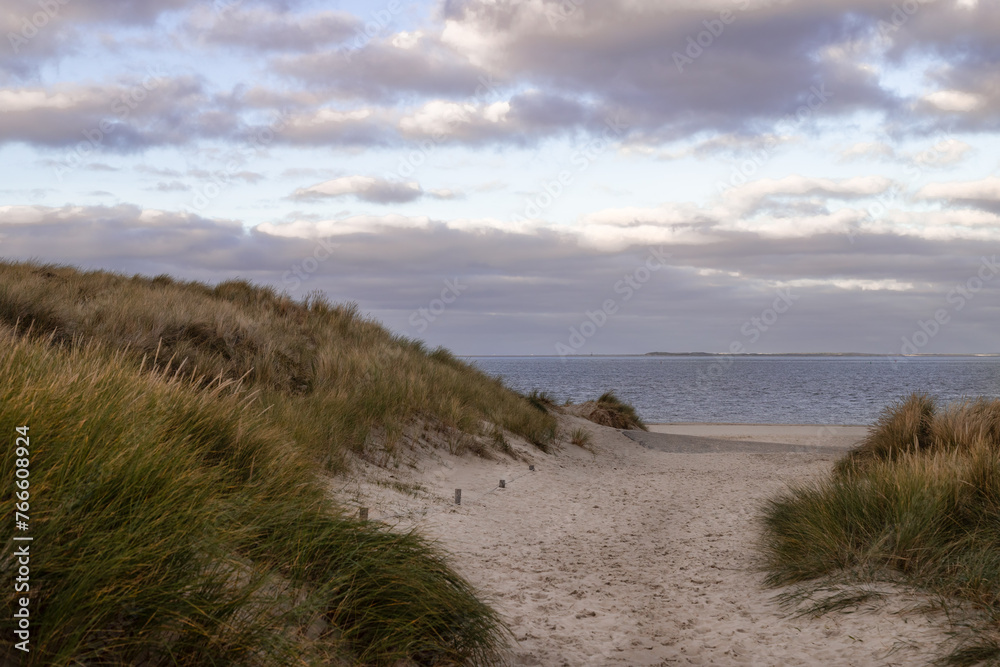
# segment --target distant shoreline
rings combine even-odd
[[[540,355],[526,354],[490,355],[486,354],[456,355],[462,358],[606,358],[629,357],[641,358],[646,357],[798,357],[840,357],[863,358],[934,358],[938,357],[959,358],[995,358],[1000,357],[1000,353],[929,353],[907,354],[851,353],[746,353],[741,354],[702,352],[682,352],[678,353],[662,352],[649,352],[638,354],[599,354],[577,355]]]

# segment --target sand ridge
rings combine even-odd
[[[775,590],[764,588],[753,550],[760,504],[787,484],[823,475],[842,450],[844,434],[836,446],[803,453],[668,453],[646,449],[621,433],[571,416],[562,416],[564,430],[583,426],[593,433],[592,453],[569,444],[550,456],[519,444],[526,461],[491,461],[439,451],[421,452],[412,469],[368,469],[368,478],[337,490],[342,502],[368,505],[372,518],[391,517],[388,522],[403,530],[414,527],[437,540],[452,556],[452,562],[508,618],[514,633],[512,665],[916,665],[929,663],[947,637],[943,619],[897,612],[920,601],[900,595],[878,608],[795,619],[774,602]],[[788,434],[760,432],[760,441],[789,440]],[[463,504],[454,506],[454,488],[463,488]],[[421,489],[408,494],[398,490],[414,483]],[[500,478],[508,480],[506,489],[497,488]],[[726,433],[716,425],[710,437]]]

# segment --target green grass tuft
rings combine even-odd
[[[877,580],[898,582],[922,588],[952,604],[968,604],[977,609],[983,622],[974,626],[974,639],[950,657],[958,664],[972,664],[965,660],[996,649],[983,640],[1000,617],[1000,482],[1000,401],[982,399],[956,404],[939,411],[929,397],[918,393],[886,410],[861,445],[842,459],[828,478],[815,483],[796,486],[768,502],[763,513],[764,530],[761,547],[770,585],[800,584],[832,578],[858,582]]]
[[[874,461],[892,460],[904,453],[930,447],[932,443],[930,436],[931,424],[936,407],[932,398],[922,393],[915,393],[905,400],[895,402],[885,408],[863,442],[837,463],[838,472],[846,472],[851,469],[862,469]]]
[[[639,416],[633,406],[620,400],[612,391],[603,394],[594,402],[585,402],[583,416],[588,419],[598,424],[618,429],[631,430],[635,429],[642,430],[649,430]]]
[[[554,398],[549,392],[541,391],[534,389],[526,397],[529,403],[538,410],[544,413],[547,413],[553,410],[557,410],[557,403]]]
[[[585,448],[589,448],[592,442],[592,437],[589,431],[581,427],[577,427],[571,432],[570,439],[572,444]]]

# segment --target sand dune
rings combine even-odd
[[[508,617],[514,632],[513,665],[926,665],[946,639],[943,620],[916,613],[897,613],[921,601],[899,593],[885,606],[812,618],[791,616],[772,600],[776,591],[764,588],[754,560],[755,520],[760,503],[788,483],[822,475],[844,449],[864,434],[864,428],[713,425],[658,425],[646,443],[655,445],[656,432],[692,438],[693,450],[664,452],[642,446],[622,433],[567,416],[564,427],[588,426],[594,433],[593,453],[570,445],[549,456],[522,446],[530,461],[487,461],[433,450],[414,455],[415,468],[383,469],[368,466],[363,481],[337,491],[343,501],[369,506],[373,518],[383,517],[403,529],[414,527],[440,540],[460,570]],[[719,442],[730,441],[736,450],[749,438],[751,442],[815,447],[795,451],[724,451]],[[454,506],[454,488],[463,488],[462,506]],[[698,437],[714,442],[710,453],[698,444]],[[410,494],[402,493],[414,483],[422,488]],[[496,488],[500,478],[507,480],[506,489]]]

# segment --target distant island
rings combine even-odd
[[[556,355],[534,354],[507,354],[493,355],[477,354],[455,355],[462,359],[489,358],[599,358],[622,357],[728,357],[736,356],[745,357],[847,357],[878,358],[919,357],[1000,357],[1000,353],[934,353],[900,354],[863,353],[855,352],[810,352],[754,353],[746,352],[737,354],[726,352],[665,352],[656,351],[644,353]]]
[[[745,353],[735,354],[724,352],[648,352],[641,356],[679,356],[683,357],[716,356],[777,357],[781,356],[810,357],[875,357],[879,358],[894,357],[998,357],[1000,353],[928,353],[906,354],[891,354],[844,352],[810,352],[806,353],[796,352],[774,353]]]

